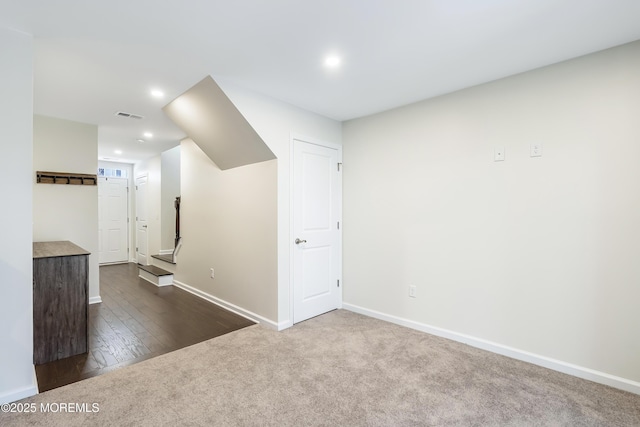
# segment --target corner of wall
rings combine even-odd
[[[7,179],[0,181],[1,193],[10,201],[10,209],[3,209],[0,213],[3,224],[8,225],[3,232],[3,242],[11,242],[0,246],[0,319],[2,323],[0,330],[0,339],[3,349],[0,354],[0,404],[26,397],[37,393],[33,364],[32,256],[33,190],[34,175],[32,174],[33,142],[33,40],[31,35],[0,27],[0,109],[4,112],[0,117],[0,139],[3,143],[3,154],[0,158],[0,167]]]

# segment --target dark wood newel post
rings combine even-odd
[[[180,209],[181,197],[177,196],[175,201],[174,204],[176,211],[176,225],[175,227],[176,233],[174,245],[174,248],[177,247],[178,243],[180,239]]]

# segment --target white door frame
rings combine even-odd
[[[289,240],[288,246],[289,250],[289,320],[286,325],[291,326],[294,324],[294,251],[295,247],[294,224],[294,140],[300,141],[320,146],[337,150],[338,156],[338,161],[342,168],[342,145],[333,143],[297,134],[290,134],[290,160],[289,164],[290,188],[290,212],[289,217],[290,221]],[[342,254],[342,248],[343,244],[342,235],[342,172],[339,176],[339,185],[341,190],[338,204],[340,227],[338,233],[338,275],[340,282],[340,286],[338,292],[338,308],[342,308],[343,304]]]

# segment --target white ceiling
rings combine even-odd
[[[99,125],[99,155],[137,161],[176,144],[184,135],[163,113],[160,108],[208,75],[223,83],[241,86],[340,121],[355,118],[640,39],[640,0],[223,0],[121,0],[99,1],[73,0],[0,0],[0,25],[35,35],[35,113]],[[340,54],[344,65],[338,70],[326,70],[321,64],[328,53]],[[117,110],[146,116],[142,121],[114,117]],[[151,87],[161,87],[167,95],[163,101],[149,97]],[[135,142],[147,129],[155,135],[145,143]],[[112,153],[116,147],[125,152],[121,157]]]

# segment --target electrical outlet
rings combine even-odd
[[[210,268],[210,278],[213,279],[214,279],[214,268]]]
[[[416,286],[410,285],[409,288],[409,297],[416,298]]]
[[[530,146],[530,157],[541,157],[542,155],[542,144],[540,143],[532,143]]]

